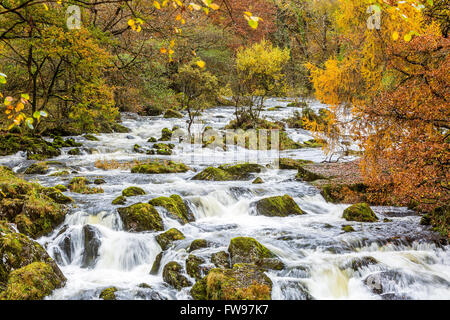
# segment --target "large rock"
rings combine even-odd
[[[18,152],[19,151],[27,151],[27,159],[38,160],[42,160],[48,158],[59,156],[61,152],[58,147],[55,146],[41,138],[37,137],[33,137],[24,135],[14,134],[9,133],[5,135],[0,135],[0,156],[10,155]]]
[[[183,269],[181,265],[177,262],[171,261],[164,266],[163,273],[163,280],[167,283],[173,287],[178,290],[180,290],[184,287],[188,287],[192,285],[192,283],[183,275],[182,274]]]
[[[159,271],[163,254],[163,252],[161,252],[155,257],[155,261],[153,263],[150,273],[152,275],[157,275]]]
[[[59,188],[55,187],[50,187],[46,188],[43,188],[42,190],[44,194],[50,198],[55,202],[61,204],[67,204],[73,202],[73,199],[65,195],[61,192]]]
[[[55,272],[54,268],[49,264],[44,262],[35,262],[13,271],[10,274],[4,292],[0,294],[0,299],[13,300],[40,300],[49,295],[54,290],[65,285],[66,279],[61,273]]]
[[[203,239],[196,239],[192,241],[188,250],[188,252],[191,252],[195,250],[208,247],[208,243],[207,240]]]
[[[175,194],[168,197],[161,197],[155,198],[149,201],[149,205],[150,204],[154,206],[159,206],[165,208],[170,216],[175,219],[179,221],[180,223],[185,224],[191,222],[195,220],[193,213],[191,211],[180,196]]]
[[[370,207],[367,203],[359,203],[351,206],[344,210],[343,217],[345,219],[348,221],[369,222],[374,222],[378,221],[378,218]]]
[[[293,198],[288,195],[278,196],[264,198],[256,202],[256,210],[258,214],[271,217],[277,216],[280,217],[285,217],[291,215],[300,215],[305,214],[296,203]]]
[[[280,158],[279,161],[279,169],[290,170],[295,170],[304,165],[307,164],[313,163],[313,162],[309,160],[297,159],[284,158]]]
[[[277,257],[277,256],[263,245],[253,238],[247,237],[238,237],[231,239],[228,249],[229,254],[230,252],[231,261],[231,265],[242,263],[247,263],[254,264],[260,267],[271,269],[280,270],[284,268],[283,264]]]
[[[155,238],[159,245],[161,246],[162,250],[166,250],[172,243],[176,241],[185,239],[185,236],[179,230],[175,228],[172,228],[167,231],[163,233],[156,236]]]
[[[159,214],[155,208],[151,205],[146,203],[137,203],[128,207],[118,208],[119,214],[127,231],[132,231],[136,232],[145,231],[164,231],[163,222]]]
[[[179,112],[175,110],[171,109],[168,109],[164,114],[164,118],[183,118],[183,115]]]
[[[81,268],[90,268],[94,267],[97,261],[99,254],[99,249],[101,245],[101,234],[98,229],[91,225],[85,225],[82,230],[83,234],[84,250],[83,254]]]
[[[186,271],[189,276],[196,279],[197,281],[201,279],[202,275],[202,270],[201,265],[206,262],[203,258],[195,256],[196,255],[189,255],[187,259],[186,260]]]
[[[27,174],[46,174],[49,170],[49,169],[48,165],[44,162],[38,162],[32,164],[26,169],[24,173]]]
[[[122,195],[125,197],[128,197],[141,195],[145,195],[146,193],[142,188],[133,186],[127,188],[122,191]]]
[[[298,172],[295,179],[304,181],[309,182],[322,179],[326,179],[325,177],[310,170],[309,170],[302,166],[300,166],[297,168]]]
[[[196,300],[271,300],[272,282],[268,276],[261,270],[257,266],[248,264],[237,264],[231,269],[213,269],[201,280],[196,282],[190,291],[192,296]]]
[[[117,289],[116,287],[110,287],[105,289],[100,293],[99,298],[105,300],[116,300],[116,296],[115,291],[116,293]]]
[[[217,168],[209,167],[205,169],[201,172],[196,175],[191,179],[195,180],[218,181],[246,180],[249,179],[252,173],[259,173],[265,168],[262,166],[257,164],[247,163],[232,165],[222,165]]]
[[[189,171],[189,167],[182,163],[177,162],[173,161],[150,161],[150,162],[142,164],[137,165],[131,168],[132,173],[155,174],[176,173],[180,173]]]
[[[211,261],[216,267],[221,268],[227,268],[225,269],[231,268],[230,259],[230,257],[228,253],[224,251],[220,251],[220,252],[213,253],[211,256]]]

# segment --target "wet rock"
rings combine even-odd
[[[378,218],[368,204],[364,203],[358,203],[360,204],[355,204],[345,209],[342,217],[348,221],[369,222],[374,222],[378,221]]]
[[[126,203],[126,198],[123,196],[119,196],[113,200],[112,203],[114,205],[122,205]]]
[[[117,290],[117,288],[115,287],[110,287],[105,289],[100,293],[99,298],[105,300],[116,300],[116,296],[115,293]]]
[[[227,269],[231,268],[230,259],[230,257],[228,253],[224,251],[220,251],[220,252],[213,253],[211,257],[211,261],[215,266],[219,268],[223,268]]]
[[[173,133],[170,129],[166,128],[163,128],[161,132],[161,139],[160,137],[159,141],[170,141],[172,136],[172,132]]]
[[[188,250],[188,252],[191,252],[199,249],[208,247],[208,243],[207,240],[203,239],[194,239],[196,240],[192,241]]]
[[[288,296],[290,300],[314,300],[313,296],[310,294],[308,289],[306,285],[300,282],[296,281],[283,281],[280,285],[281,290]]]
[[[268,276],[260,269],[257,266],[249,264],[237,264],[231,269],[213,269],[201,280],[196,282],[190,292],[192,296],[195,300],[271,300],[272,282]]]
[[[248,263],[257,265],[257,266],[270,269],[281,270],[284,268],[284,264],[277,258],[277,256],[268,249],[253,238],[245,237],[239,237],[231,239],[228,249],[230,256],[232,265],[243,263]]]
[[[284,158],[280,158],[279,161],[279,168],[285,170],[295,170],[304,165],[307,164],[313,163],[312,161],[308,160],[296,159]]]
[[[142,231],[164,231],[162,219],[157,211],[152,205],[145,203],[137,203],[128,207],[118,208],[119,214],[127,231],[141,232]]]
[[[72,260],[72,244],[71,235],[65,235],[63,239],[58,245],[64,253],[68,260],[68,262],[71,262]]]
[[[85,225],[83,228],[83,234],[84,250],[83,254],[81,268],[90,268],[94,267],[97,261],[99,254],[99,249],[101,245],[101,235],[97,228],[91,225]]]
[[[40,300],[49,295],[55,289],[63,287],[66,281],[66,279],[61,272],[55,272],[54,268],[50,264],[43,262],[34,262],[23,267],[13,271],[9,275],[8,280],[4,292],[0,293],[0,299],[13,300]]]
[[[8,133],[0,136],[0,156],[4,156],[14,154],[20,151],[27,151],[27,159],[34,160],[42,160],[48,158],[59,156],[61,152],[58,147],[53,146],[52,144],[39,137],[33,137],[25,135]]]
[[[146,141],[152,143],[157,142],[157,139],[155,137],[151,137]]]
[[[80,149],[78,148],[72,148],[74,149],[70,149],[68,152],[69,155],[80,155],[81,153]]]
[[[59,190],[55,187],[48,187],[50,188],[46,188],[42,189],[43,193],[54,201],[59,204],[67,204],[73,202],[73,199],[67,196],[66,196]]]
[[[374,265],[379,263],[376,259],[370,256],[364,256],[366,257],[356,258],[352,259],[351,262],[345,267],[349,267],[355,271],[357,271],[357,270],[370,265]]]
[[[261,215],[272,217],[276,216],[281,217],[285,217],[291,215],[300,215],[305,214],[296,203],[293,198],[288,195],[282,196],[277,196],[265,198],[258,200],[255,204],[257,213]]]
[[[65,176],[70,175],[70,172],[66,170],[61,170],[63,171],[58,171],[51,174],[49,175],[52,176]]]
[[[189,256],[186,260],[186,271],[188,275],[197,280],[200,280],[202,276],[202,269],[200,265],[206,262],[203,258],[198,257],[194,255],[189,255]]]
[[[67,187],[61,184],[57,184],[59,185],[55,185],[54,188],[62,192],[64,192],[68,190]]]
[[[145,152],[139,144],[135,144],[133,147],[133,151],[137,153],[145,153]]]
[[[179,291],[180,290],[184,287],[188,287],[192,285],[192,283],[183,275],[182,274],[183,269],[181,265],[177,262],[171,261],[164,266],[163,271],[163,280],[170,285]]]
[[[179,112],[172,109],[168,109],[164,114],[164,118],[183,118],[183,115]]]
[[[105,184],[106,182],[104,179],[98,178],[94,180],[94,184],[98,185]]]
[[[208,167],[193,177],[192,180],[196,180],[215,181],[229,181],[233,180],[233,177],[225,171],[217,168],[212,167]]]
[[[155,198],[149,201],[150,205],[162,207],[166,209],[170,217],[178,220],[181,224],[185,224],[190,222],[195,221],[194,215],[187,205],[184,202],[182,198],[178,195],[173,194],[169,197],[161,197]]]
[[[36,162],[38,163],[34,163],[27,168],[24,173],[27,174],[45,174],[47,173],[49,169],[48,165],[44,162]]]
[[[247,163],[232,165],[222,165],[217,168],[209,167],[204,170],[193,177],[192,180],[220,181],[246,180],[250,177],[251,173],[259,173],[265,168],[262,166],[257,164]]]
[[[99,141],[99,139],[93,135],[91,134],[86,134],[82,136],[87,140],[92,141]]]
[[[155,238],[159,245],[161,246],[162,250],[166,250],[172,243],[176,241],[185,239],[185,236],[179,230],[175,228],[172,228],[167,231],[163,233],[156,236]]]
[[[326,179],[325,177],[319,174],[313,172],[301,166],[300,166],[297,168],[298,172],[295,179],[304,181],[309,182],[322,179]]]
[[[159,271],[162,257],[163,257],[163,252],[160,252],[156,257],[151,269],[150,274],[153,275],[157,275]]]
[[[350,225],[344,225],[341,227],[341,231],[342,230],[347,233],[349,232],[353,232],[355,231],[353,227]]]
[[[88,186],[90,183],[87,178],[83,177],[75,177],[70,180],[68,187],[72,192],[84,194],[89,194],[102,193],[104,192],[102,188],[98,187],[90,187]]]
[[[122,195],[125,197],[128,197],[141,195],[145,195],[146,193],[142,188],[133,186],[127,188],[122,191]]]
[[[150,162],[132,167],[131,171],[132,173],[155,174],[176,173],[185,172],[191,169],[187,166],[185,164],[173,161],[150,161]]]
[[[254,184],[262,184],[265,182],[259,177],[258,177],[251,183]]]

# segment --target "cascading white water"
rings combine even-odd
[[[188,287],[178,292],[162,281],[161,267],[157,275],[149,275],[156,256],[162,251],[154,237],[161,232],[128,233],[124,231],[117,209],[111,202],[127,186],[138,186],[146,190],[146,195],[128,198],[127,205],[138,202],[145,202],[156,197],[178,194],[187,201],[195,217],[195,222],[184,225],[170,218],[162,208],[158,208],[166,230],[175,226],[187,237],[167,250],[161,261],[162,266],[173,260],[184,266],[189,244],[195,239],[207,239],[213,246],[198,250],[194,253],[209,262],[212,253],[227,249],[230,239],[237,236],[252,236],[279,256],[287,268],[267,273],[274,283],[272,299],[380,299],[376,285],[383,286],[383,298],[398,299],[450,299],[450,254],[448,248],[421,239],[429,239],[430,232],[418,224],[420,217],[404,208],[373,207],[379,218],[389,217],[393,222],[365,224],[348,222],[341,218],[345,205],[328,204],[312,185],[294,180],[295,171],[268,169],[258,175],[264,180],[264,184],[254,185],[249,181],[211,182],[189,180],[196,172],[155,175],[132,174],[126,169],[103,171],[94,166],[95,160],[129,160],[162,157],[133,153],[133,145],[147,146],[149,137],[159,138],[163,127],[184,126],[186,119],[169,119],[124,114],[123,122],[132,132],[97,135],[100,141],[88,141],[82,137],[74,137],[87,151],[78,157],[64,153],[55,159],[74,172],[68,177],[56,177],[49,174],[35,177],[44,185],[52,186],[67,182],[72,176],[101,177],[106,181],[103,194],[83,195],[67,192],[77,204],[66,217],[65,222],[51,234],[38,240],[57,262],[68,279],[67,285],[51,294],[50,299],[96,299],[104,288],[114,286],[118,288],[117,295],[118,299],[181,299],[190,297]],[[255,215],[253,203],[262,197],[290,194],[307,215],[280,218]],[[229,161],[230,151],[209,150],[200,157],[196,157],[197,150],[173,141],[176,145],[172,159],[187,162],[194,157],[197,162],[188,164],[195,170]],[[223,128],[232,117],[233,108],[220,107],[205,111],[202,119],[215,129]],[[320,162],[326,158],[320,149],[300,149],[282,152],[281,156]],[[286,107],[288,102],[272,99],[267,102],[268,107],[279,105],[283,107],[277,112],[263,112],[265,116],[277,120],[289,117],[295,108]],[[30,163],[20,154],[0,158],[0,163],[12,165],[17,172]],[[289,136],[298,142],[313,138],[307,131],[288,129]],[[355,259],[365,260],[368,256],[378,262],[352,268]],[[340,227],[344,224],[351,224],[356,231],[351,233],[343,233]],[[324,107],[316,102],[310,102],[313,109]],[[395,240],[409,238],[406,242]],[[144,282],[152,287],[142,286]]]

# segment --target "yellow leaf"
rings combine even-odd
[[[398,32],[394,32],[392,35],[392,39],[395,41],[397,41],[399,37],[399,33]]]
[[[18,102],[15,109],[17,113],[18,112],[19,112],[24,109],[24,104],[23,104],[19,102],[19,104]]]
[[[247,11],[243,13],[249,17],[253,16],[252,15],[252,13]]]
[[[214,10],[218,10],[220,7],[216,4],[214,3],[210,5],[210,9],[211,8]]]
[[[193,3],[190,3],[190,8],[191,6],[194,10],[198,10],[197,11],[201,9],[201,6],[197,4]]]
[[[128,20],[128,24],[131,28],[132,27],[135,25],[135,21],[133,19],[129,19],[131,20]]]
[[[185,19],[181,19],[181,22],[184,26],[185,23]]]
[[[171,55],[175,52],[171,49],[170,48],[168,52],[169,54],[170,55]]]
[[[174,47],[175,43],[174,39],[173,41],[172,39],[170,42],[170,47]]]
[[[138,32],[140,32],[142,29],[140,25],[139,25],[136,30]]]
[[[43,5],[46,11],[47,10],[48,12],[49,8],[48,7],[44,2]]]
[[[160,3],[158,1],[154,1],[153,4],[155,8],[159,10],[160,9],[161,9]]]
[[[161,47],[160,52],[163,54],[167,53],[167,49],[166,48],[162,48]]]
[[[407,34],[404,36],[404,40],[407,42],[411,41],[412,37],[411,34],[407,33],[409,34]]]
[[[182,19],[181,14],[178,14],[176,17],[176,19],[177,21]]]
[[[195,63],[201,68],[204,68],[206,64],[204,61],[200,60]]]

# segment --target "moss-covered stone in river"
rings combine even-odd
[[[199,249],[208,247],[208,243],[207,240],[203,239],[196,239],[192,241],[188,250],[188,252],[191,252]]]
[[[180,290],[184,287],[188,287],[192,285],[192,283],[183,275],[182,274],[183,269],[181,265],[177,262],[171,261],[164,266],[163,271],[163,280],[170,285],[179,291]]]
[[[128,207],[118,208],[119,214],[127,231],[141,232],[142,231],[164,231],[163,222],[159,214],[155,208],[151,205],[147,203],[137,203]]]
[[[98,185],[105,184],[106,182],[105,180],[101,178],[98,178],[94,180],[94,184]]]
[[[63,171],[58,171],[51,174],[49,175],[52,176],[65,176],[70,175],[70,172],[66,170],[61,170]]]
[[[156,236],[155,238],[159,245],[161,246],[162,250],[166,250],[172,243],[176,241],[185,239],[185,237],[182,232],[175,228],[172,228],[167,231],[163,233]]]
[[[221,169],[212,167],[208,167],[202,171],[194,176],[191,180],[196,180],[215,181],[229,181],[233,180],[233,176]]]
[[[296,159],[284,158],[280,158],[279,161],[279,168],[282,169],[289,170],[293,170],[297,169],[303,165],[313,163],[313,161],[308,160]]]
[[[183,118],[183,115],[179,112],[175,110],[171,109],[168,109],[164,114],[164,118]]]
[[[0,134],[0,156],[10,155],[18,152],[19,151],[27,151],[27,158],[31,160],[42,160],[48,158],[59,156],[61,152],[58,148],[54,146],[50,143],[39,137],[34,137],[30,136],[7,133],[8,134]]]
[[[195,256],[196,255],[189,255],[187,259],[186,260],[186,271],[189,276],[196,279],[197,281],[201,279],[202,277],[202,269],[200,265],[206,262],[203,258]]]
[[[69,155],[79,155],[81,154],[81,150],[78,148],[72,148],[74,149],[70,149],[68,152]]]
[[[166,128],[163,128],[161,132],[161,139],[160,137],[159,141],[170,141],[172,136],[172,132],[173,133],[170,129]]]
[[[147,142],[151,142],[152,143],[157,142],[157,139],[154,137],[150,137],[147,141]]]
[[[45,174],[47,173],[49,169],[48,165],[44,162],[38,162],[32,164],[26,169],[24,173],[27,174]]]
[[[132,186],[127,188],[122,191],[122,195],[126,197],[136,196],[141,195],[145,195],[146,193],[143,189],[139,187]]]
[[[429,225],[433,226],[434,230],[438,232],[445,237],[450,238],[450,205],[444,205],[439,207],[435,208],[429,213],[422,216],[420,223],[422,225]]]
[[[150,274],[153,275],[157,275],[159,271],[163,254],[163,252],[161,252],[156,256],[151,269]]]
[[[170,216],[175,219],[179,221],[180,223],[185,224],[191,222],[195,220],[193,214],[180,196],[175,194],[168,197],[161,197],[155,198],[149,201],[150,204],[154,206],[159,206],[165,208]]]
[[[261,199],[256,202],[256,209],[258,214],[266,216],[274,217],[276,216],[281,217],[285,217],[291,215],[300,215],[304,214],[304,213],[297,204],[291,196],[287,195],[282,196],[277,196],[265,198]]]
[[[262,184],[265,182],[261,179],[263,178],[258,177],[251,183],[254,184]]]
[[[115,291],[116,293],[117,289],[116,287],[110,287],[105,289],[100,293],[99,298],[105,300],[116,300],[116,296]]]
[[[268,276],[261,270],[257,266],[249,264],[237,264],[231,269],[221,269],[219,268],[210,270],[207,276],[197,282],[192,288],[190,292],[192,296],[195,300],[271,300],[272,282]]]
[[[123,195],[119,196],[112,201],[112,204],[115,205],[122,205],[126,203],[126,199]]]
[[[99,141],[99,139],[93,135],[91,134],[86,134],[82,136],[87,140],[92,141]]]
[[[67,279],[60,273],[55,272],[51,265],[43,262],[35,262],[16,270],[12,271],[9,276],[5,291],[2,294],[1,299],[12,300],[40,300],[49,295],[54,290],[63,286]]]
[[[249,263],[254,264],[260,267],[271,269],[280,270],[284,268],[283,264],[277,257],[277,256],[263,245],[253,238],[247,237],[238,237],[231,239],[228,249],[229,254],[230,252],[231,264],[233,265],[241,263]]]
[[[42,189],[43,193],[54,201],[59,204],[67,204],[73,202],[73,199],[63,194],[58,188],[54,187],[47,187],[49,188],[44,188]]]
[[[301,166],[298,167],[298,172],[295,179],[309,182],[321,179],[326,179],[325,177],[319,174],[317,174]]]
[[[222,165],[217,168],[211,167],[206,168],[201,172],[196,175],[191,179],[195,180],[220,181],[246,180],[250,177],[251,173],[259,173],[265,168],[259,164],[247,163],[243,163],[241,164],[232,164]]]
[[[83,177],[75,177],[70,180],[68,187],[72,192],[86,194],[88,194],[103,193],[104,191],[102,188],[98,187],[89,187],[88,184],[91,184],[90,183],[87,178]]]
[[[221,268],[227,268],[225,269],[231,268],[230,261],[230,257],[228,253],[224,251],[220,251],[220,252],[213,253],[211,256],[211,261],[216,267]]]
[[[355,231],[353,227],[350,225],[344,225],[341,227],[341,231],[342,230],[347,233],[349,232],[353,232]]]
[[[173,161],[155,160],[156,161],[151,161],[147,163],[137,165],[131,168],[132,173],[154,174],[177,173],[189,171],[189,167],[182,163]]]
[[[378,221],[378,218],[370,207],[367,203],[358,203],[360,204],[355,204],[351,206],[344,210],[343,217],[345,219],[348,221],[369,222],[374,222]]]
[[[55,185],[54,188],[62,192],[64,192],[68,190],[67,187],[61,184],[57,184],[59,185]]]

